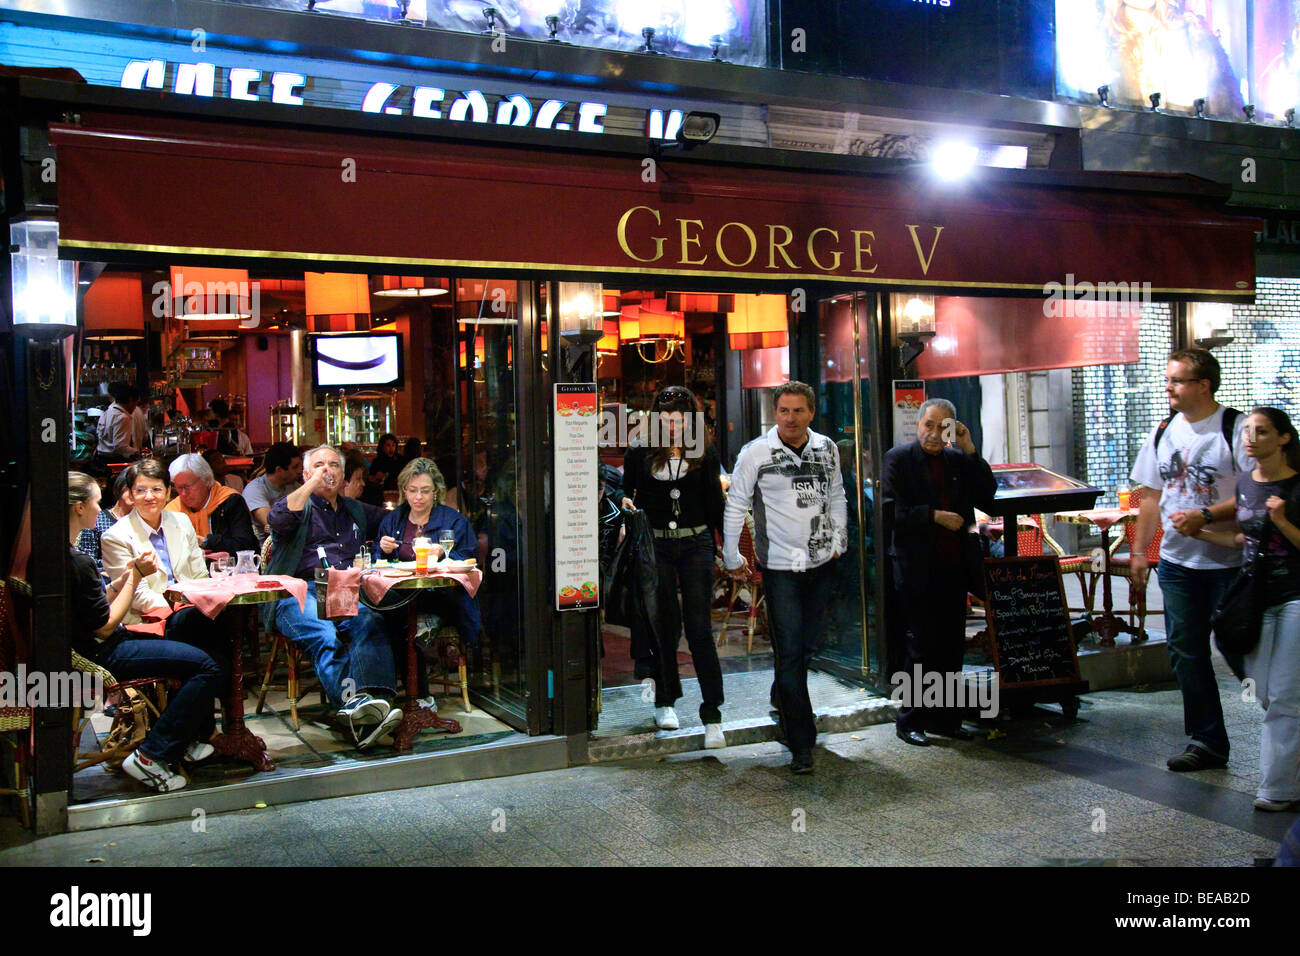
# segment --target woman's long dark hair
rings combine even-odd
[[[652,403],[651,412],[660,414],[678,412],[686,416],[698,412],[694,394],[684,386],[669,386],[660,390]],[[661,444],[652,448],[647,460],[651,473],[666,465],[669,457],[669,449],[667,445]],[[702,462],[703,456],[690,457],[685,457],[687,471],[692,470]],[[665,434],[662,429],[658,431],[661,437]]]
[[[1291,440],[1282,446],[1283,455],[1287,465],[1296,471],[1300,471],[1300,436],[1287,413],[1278,408],[1266,406],[1257,406],[1251,410],[1250,415],[1260,415],[1267,418],[1280,437],[1289,436]]]

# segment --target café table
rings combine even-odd
[[[455,720],[438,716],[436,712],[419,704],[417,694],[420,654],[416,646],[416,637],[418,624],[417,595],[410,595],[406,605],[408,611],[406,688],[407,698],[403,711],[403,718],[394,731],[395,750],[402,751],[411,749],[418,734],[424,729],[439,729],[453,734],[461,732],[462,726]],[[388,592],[399,590],[409,591],[462,586],[453,578],[435,573],[420,574],[379,567],[378,573],[399,576]],[[378,609],[384,609],[382,604],[377,607],[366,600],[367,606]]]
[[[1091,525],[1098,528],[1101,538],[1103,590],[1103,612],[1093,623],[1094,630],[1099,636],[1101,646],[1114,646],[1116,636],[1121,633],[1131,634],[1134,644],[1146,639],[1144,634],[1113,613],[1113,606],[1111,582],[1111,557],[1109,539],[1110,529],[1117,525],[1122,526],[1136,520],[1140,509],[1101,508],[1076,511],[1055,512],[1056,520],[1078,525]]]
[[[244,633],[253,626],[252,616],[258,605],[280,600],[291,593],[284,587],[268,587],[237,595],[229,601],[226,608],[238,608],[235,614],[239,615],[232,638],[230,691],[223,705],[224,717],[224,730],[211,741],[217,754],[247,761],[258,771],[274,771],[275,765],[267,753],[265,741],[250,731],[244,723],[243,650]],[[188,603],[190,599],[184,594],[184,581],[167,589],[165,595],[170,602]]]

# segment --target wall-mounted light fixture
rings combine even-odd
[[[899,342],[900,366],[907,367],[924,351],[928,342],[935,337],[935,301],[933,295],[915,294],[891,294],[891,312],[895,317],[896,336]]]
[[[498,13],[495,7],[488,6],[483,8],[483,13],[487,20],[487,29],[483,31],[483,35],[495,35],[497,32],[496,21]]]
[[[1195,345],[1200,348],[1211,349],[1226,345],[1234,341],[1234,337],[1229,334],[1232,316],[1232,307],[1231,303],[1213,302],[1192,302],[1187,305]]]
[[[602,285],[598,283],[576,282],[559,282],[559,332],[565,346],[574,347],[594,344],[604,336],[603,320],[604,304]]]
[[[644,40],[644,45],[637,51],[644,54],[660,55],[660,51],[656,50],[653,45],[653,41],[656,32],[654,27],[644,27],[641,32]]]
[[[69,260],[60,260],[58,254],[59,225],[57,220],[33,220],[11,222],[11,284],[14,330],[28,338],[50,340],[66,337],[76,330],[76,299],[77,289],[76,262]]]
[[[715,35],[710,38],[711,46],[711,62],[724,62],[720,56],[720,50],[724,42],[723,38],[719,35]]]

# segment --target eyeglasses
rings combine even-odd
[[[166,495],[166,488],[145,488],[143,489],[137,488],[132,490],[133,497],[140,498],[145,498],[162,497]]]
[[[1166,377],[1164,381],[1167,386],[1177,386],[1205,380],[1206,379],[1190,378]]]

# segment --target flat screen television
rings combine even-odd
[[[372,333],[365,334],[316,335],[310,338],[313,386],[318,390],[372,387],[399,388],[404,385],[404,366],[401,333]]]

